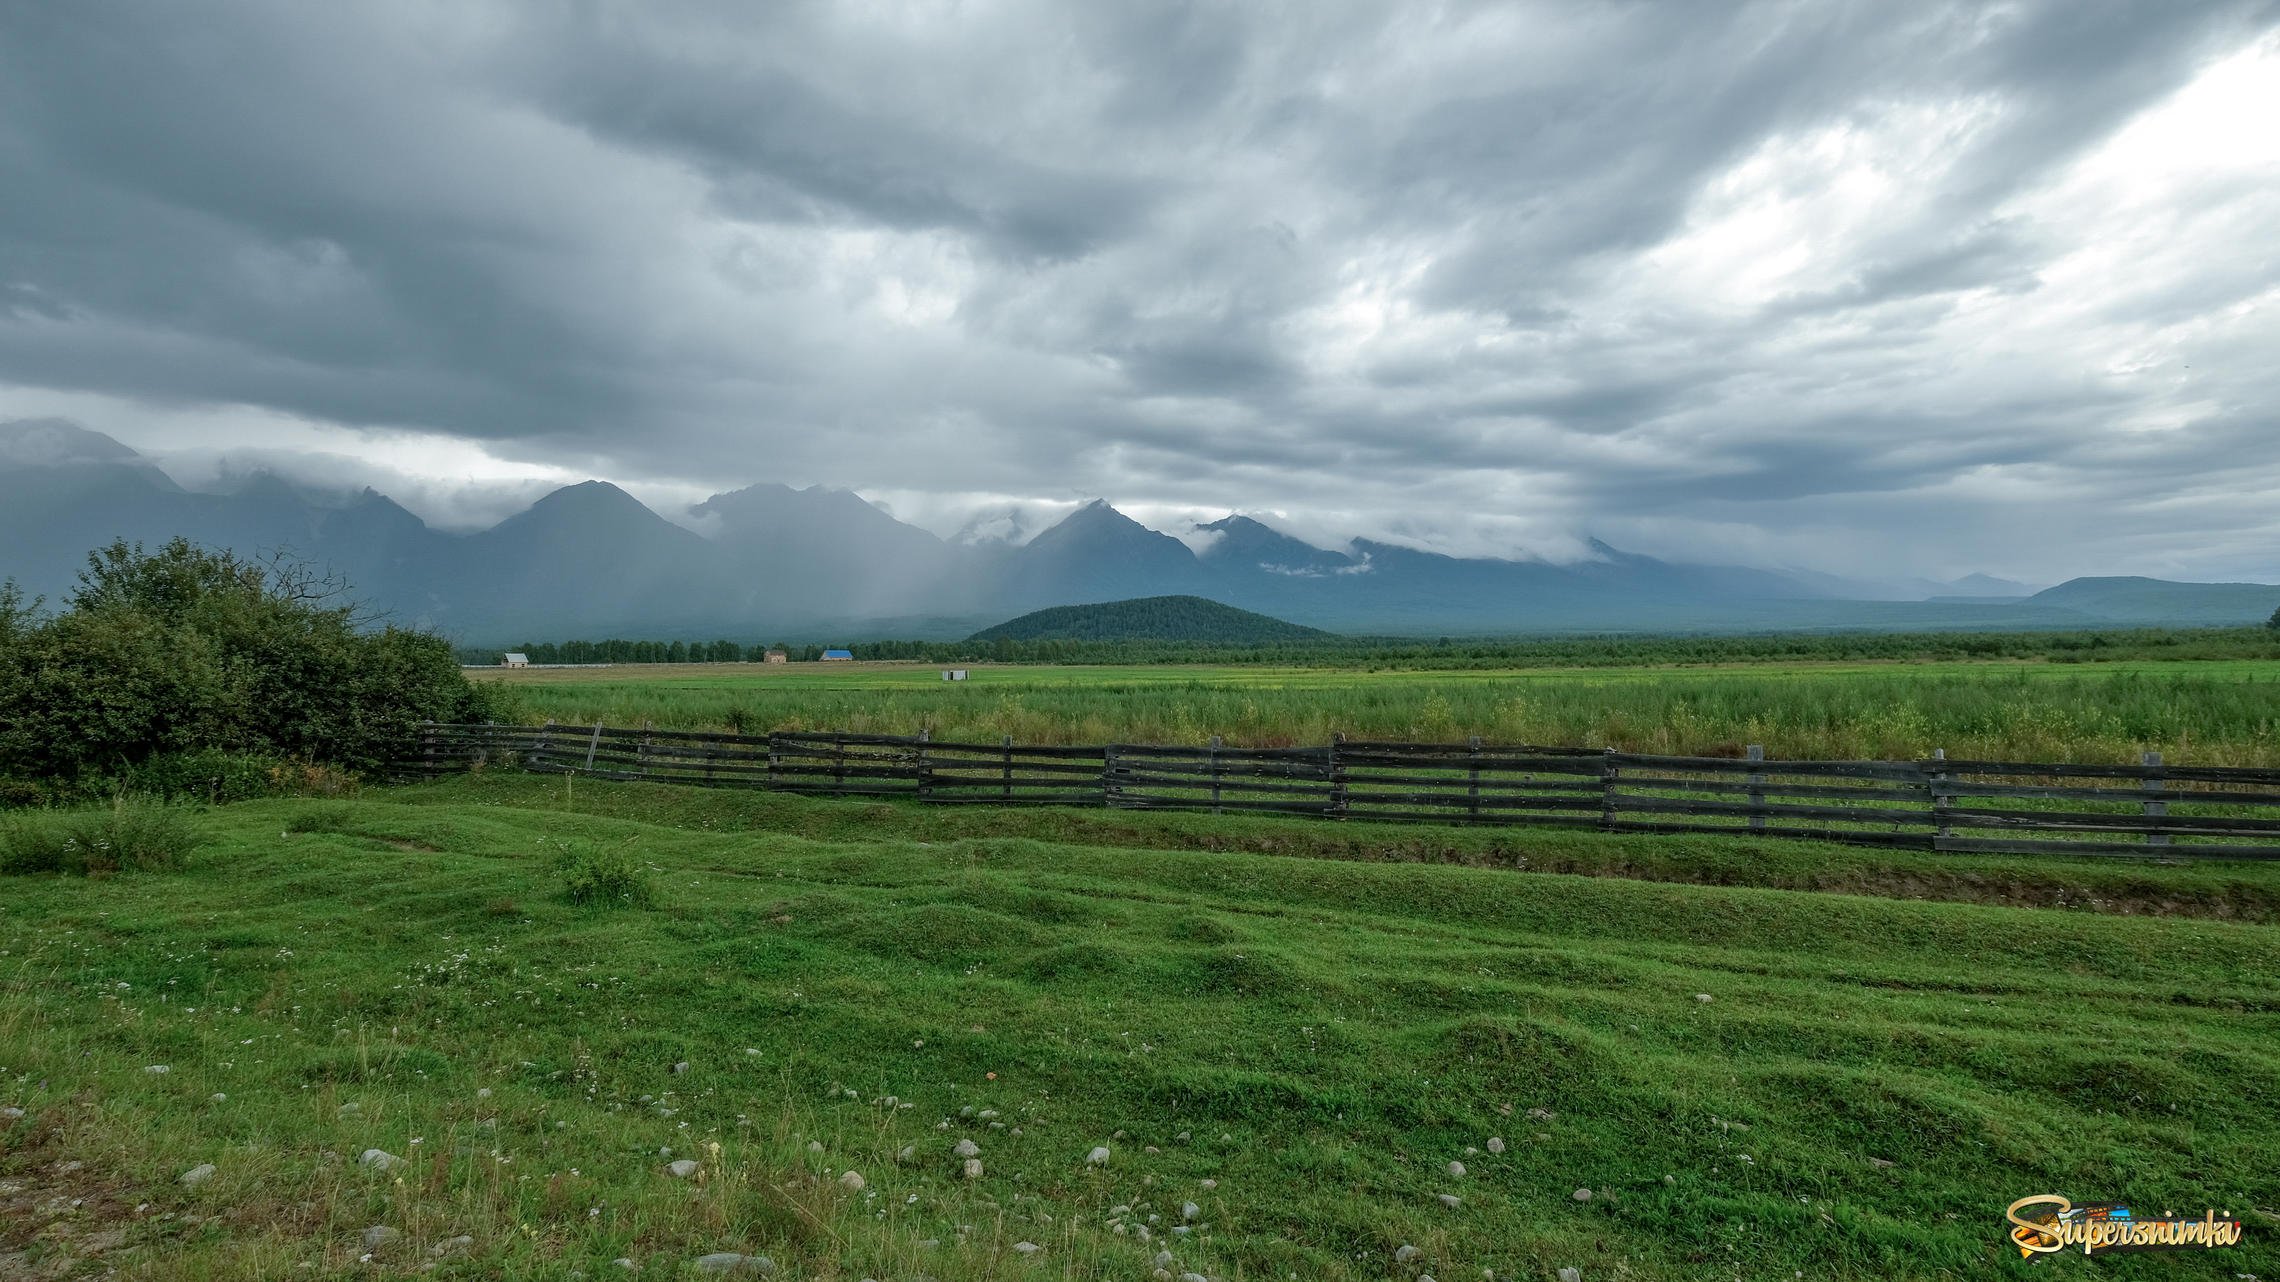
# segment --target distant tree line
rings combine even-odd
[[[527,656],[533,664],[663,663],[761,662],[767,649],[788,647],[744,644],[732,640],[698,641],[627,640],[615,638],[601,641],[525,642],[512,649]],[[500,663],[502,652],[494,650],[461,651],[466,662]],[[820,647],[810,647],[820,656]]]
[[[760,662],[768,649],[783,649],[793,662],[817,662],[826,648],[849,648],[857,659],[937,663],[1146,664],[1201,663],[1309,667],[1389,667],[1418,670],[1797,662],[2027,660],[2073,663],[2139,659],[2280,659],[2280,622],[2270,627],[2092,630],[2088,631],[1669,635],[1605,634],[1512,638],[1426,638],[1338,637],[1242,644],[1183,641],[886,639],[826,644],[753,644],[648,640],[529,642],[515,648],[537,663],[653,663]],[[501,651],[462,651],[465,662],[496,664]]]

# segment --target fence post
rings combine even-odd
[[[636,777],[646,779],[649,774],[648,761],[654,728],[652,721],[645,719],[643,726],[643,733],[637,748]]]
[[[1326,766],[1331,786],[1330,816],[1342,820],[1346,817],[1348,802],[1346,780],[1338,759],[1338,749],[1346,740],[1342,732],[1334,732],[1326,754]]]
[[[1612,831],[1616,828],[1618,803],[1617,784],[1619,770],[1616,758],[1616,750],[1611,746],[1604,749],[1602,772],[1602,805],[1601,826],[1603,830]]]
[[[594,767],[599,741],[604,727],[602,722],[598,720],[593,728],[585,761],[585,767],[590,774]]]
[[[1002,764],[1001,789],[1001,799],[1010,801],[1013,775],[1013,737],[1009,734],[1004,734],[1001,740]]]
[[[1114,781],[1117,764],[1116,748],[1114,744],[1104,744],[1102,748],[1103,758],[1100,780],[1101,786],[1101,799],[1103,807],[1112,807],[1116,805],[1120,790]]]
[[[780,788],[778,769],[777,752],[778,732],[771,731],[767,737],[765,771],[766,769],[765,787],[769,790],[776,790]]]
[[[1222,790],[1221,785],[1221,769],[1219,753],[1223,745],[1223,736],[1213,735],[1210,741],[1210,768],[1212,805],[1214,814],[1221,813]]]
[[[1942,848],[1952,835],[1952,830],[1947,812],[1952,807],[1954,799],[1952,775],[1943,767],[1946,759],[1944,748],[1937,748],[1932,753],[1933,768],[1929,773],[1929,785],[1931,789],[1932,815],[1934,825],[1933,846],[1935,850]]]
[[[833,762],[832,791],[843,794],[846,787],[846,747],[843,735],[835,734],[833,738]]]
[[[435,721],[422,721],[421,742],[423,773],[432,778],[436,773],[437,730]]]
[[[2141,789],[2147,792],[2161,792],[2165,782],[2159,769],[2163,762],[2162,753],[2155,751],[2149,751],[2142,754],[2141,763],[2149,772],[2142,777]],[[2141,803],[2144,816],[2154,818],[2165,817],[2168,813],[2167,801],[2151,800]],[[2168,834],[2148,832],[2146,836],[2146,844],[2150,847],[2166,847],[2171,843]]]
[[[930,731],[922,727],[917,736],[917,796],[920,801],[930,800],[933,790],[933,780],[930,754],[927,746],[930,740]]]
[[[1748,820],[1749,829],[1762,832],[1766,825],[1764,787],[1767,776],[1761,771],[1753,771],[1747,777],[1748,792],[1747,800],[1751,810]],[[1751,744],[1746,748],[1746,758],[1751,762],[1761,762],[1765,759],[1763,745]]]
[[[1467,811],[1469,820],[1476,822],[1480,819],[1480,768],[1478,763],[1481,755],[1481,738],[1476,735],[1469,737],[1468,744],[1469,767],[1468,772],[1468,806]]]

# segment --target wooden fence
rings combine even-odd
[[[2156,753],[2134,766],[1965,761],[1792,761],[1668,756],[1580,748],[1338,741],[1324,747],[1263,749],[1116,744],[1090,747],[944,742],[927,737],[797,733],[746,735],[558,725],[523,727],[429,723],[397,771],[408,778],[454,773],[480,764],[617,779],[856,796],[909,797],[931,804],[1041,804],[1279,814],[1325,818],[1810,838],[1944,851],[2235,859],[2280,859],[2280,769],[2164,766]]]

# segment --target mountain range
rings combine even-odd
[[[687,514],[700,535],[602,481],[565,486],[491,528],[466,534],[437,530],[378,491],[314,492],[263,472],[220,492],[190,491],[117,440],[62,420],[0,422],[0,575],[51,599],[67,591],[87,552],[118,537],[153,545],[176,535],[249,554],[282,550],[337,571],[386,616],[476,645],[576,636],[829,638],[961,636],[1014,614],[1059,605],[1190,595],[1322,629],[1385,634],[1479,634],[1579,630],[1768,630],[1802,628],[2000,628],[2255,622],[2280,607],[2280,586],[2081,578],[2043,591],[1977,574],[1950,582],[1864,582],[1811,573],[1664,561],[1594,542],[1580,561],[1460,558],[1369,540],[1321,549],[1241,514],[1200,527],[1193,547],[1096,501],[1016,543],[990,533],[1025,533],[1011,514],[988,514],[956,540],[907,525],[848,490],[761,484],[712,496]]]

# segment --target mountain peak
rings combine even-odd
[[[1094,499],[1033,538],[1027,546],[1039,549],[1105,540],[1124,545],[1155,545],[1158,541],[1178,547],[1185,553],[1185,545],[1170,536],[1150,529],[1110,505],[1106,500]]]
[[[105,465],[131,467],[171,491],[179,488],[154,465],[130,447],[105,434],[81,426],[69,420],[51,417],[0,422],[0,466],[30,468]]]
[[[1275,575],[1309,578],[1352,568],[1353,559],[1343,553],[1322,549],[1283,533],[1251,517],[1235,514],[1196,528],[1220,535],[1200,555],[1214,565],[1240,566]]]
[[[591,480],[557,488],[493,528],[501,531],[518,529],[534,525],[556,526],[583,523],[595,531],[651,524],[671,526],[667,521],[624,490],[608,482]]]

